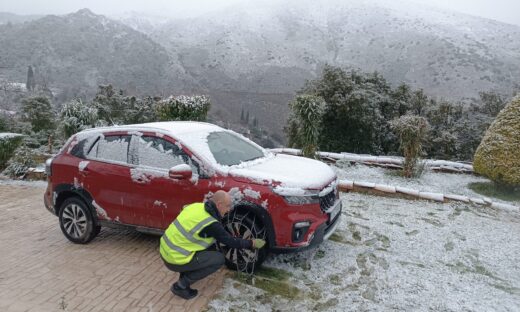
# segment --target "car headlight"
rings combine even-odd
[[[288,204],[295,205],[314,204],[319,203],[319,193],[315,191],[304,190],[297,188],[292,188],[280,187],[278,186],[272,189],[277,194],[283,197]]]

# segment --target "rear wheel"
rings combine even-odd
[[[253,213],[233,212],[224,217],[223,223],[226,230],[235,237],[251,240],[257,238],[266,240],[266,228],[258,221]],[[224,253],[226,260],[226,265],[229,269],[249,273],[253,273],[263,262],[267,255],[267,248],[263,248],[258,250],[254,249],[240,249],[230,248],[222,244],[218,244],[219,249]]]
[[[80,244],[86,244],[96,237],[99,233],[101,227],[94,224],[94,220],[91,212],[82,200],[75,197],[67,198],[60,207],[59,216],[60,227],[64,235],[72,242]]]

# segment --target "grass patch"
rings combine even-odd
[[[468,185],[469,188],[475,192],[481,195],[488,197],[496,198],[501,200],[513,202],[520,201],[520,188],[514,188],[502,186],[496,184],[492,182],[473,182]]]
[[[278,295],[290,299],[297,299],[300,295],[300,290],[289,283],[288,279],[293,275],[289,272],[278,269],[266,267],[262,267],[257,270],[254,276],[247,275],[234,272],[231,277],[232,278],[237,281],[263,290],[270,296],[274,296]]]
[[[419,218],[419,219],[424,221],[424,222],[428,223],[437,227],[442,227],[444,226],[439,220],[426,218]]]
[[[338,242],[342,243],[343,241],[343,237],[337,233],[333,233],[329,238],[329,240],[336,242]]]
[[[333,233],[329,238],[329,240],[339,243],[344,244],[355,246],[359,245],[359,244],[352,241],[350,241],[347,239],[342,235],[336,232],[337,233]]]
[[[321,302],[316,304],[313,309],[313,311],[318,311],[329,310],[338,305],[339,301],[338,299],[334,298],[332,298],[325,302]]]
[[[410,236],[418,234],[420,232],[417,230],[413,230],[409,232],[405,232],[406,235]]]
[[[406,266],[415,266],[421,268],[425,268],[425,265],[421,263],[410,262],[406,261],[396,261],[400,264]]]
[[[293,275],[290,272],[283,270],[269,267],[261,266],[256,272],[255,274],[262,277],[279,280],[281,281],[285,281]]]
[[[339,274],[332,274],[334,275],[330,275],[329,278],[330,282],[335,285],[340,285],[341,283],[341,278]]]
[[[314,261],[315,260],[321,259],[325,257],[325,251],[321,250],[319,250],[315,253],[314,257]]]
[[[405,226],[401,223],[400,222],[388,221],[389,222],[384,222],[385,224],[394,225],[401,227],[403,227]]]

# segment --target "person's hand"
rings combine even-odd
[[[265,240],[261,239],[253,239],[252,242],[253,248],[258,249],[259,249],[265,246],[266,242]]]

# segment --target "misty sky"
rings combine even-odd
[[[246,0],[127,0],[49,0],[45,1],[37,0],[1,0],[0,5],[0,11],[10,12],[20,14],[65,14],[87,7],[99,14],[118,14],[130,11],[135,11],[164,16],[195,16],[219,8]],[[494,19],[513,24],[520,25],[520,0],[409,0],[473,15]]]

